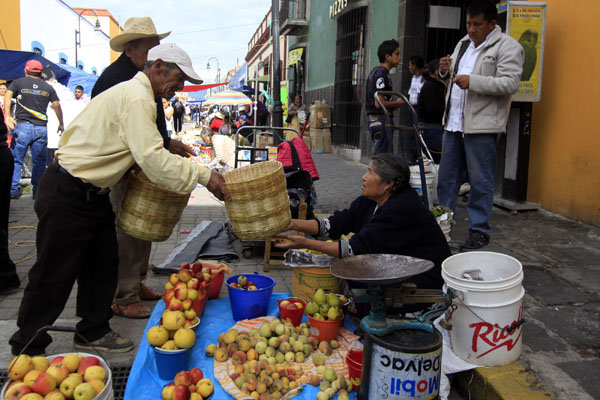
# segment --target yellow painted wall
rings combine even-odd
[[[596,45],[600,27],[592,16],[600,15],[600,0],[580,0],[573,2],[561,0],[545,0],[547,4],[547,16],[543,72],[542,101],[533,105],[533,114],[529,171],[528,200],[538,203],[545,209],[578,220],[595,225],[600,225],[600,54]]]
[[[122,32],[122,30],[118,24],[111,18],[110,21],[110,37],[111,39],[116,36]],[[110,52],[110,61],[111,63],[115,61],[121,54],[120,52],[115,52],[115,51],[111,49]]]
[[[0,48],[15,50],[21,50],[21,39],[20,16],[20,0],[5,0],[2,5],[2,16],[0,19]]]

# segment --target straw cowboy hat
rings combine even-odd
[[[125,44],[134,40],[139,39],[157,36],[160,41],[169,35],[171,31],[162,34],[158,34],[151,18],[149,17],[132,17],[125,22],[124,31],[110,40],[110,46],[114,51],[123,52]]]

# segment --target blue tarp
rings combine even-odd
[[[49,66],[54,73],[58,82],[66,86],[73,92],[77,85],[84,86],[84,93],[90,94],[93,87],[98,78],[98,76],[84,72],[74,67],[62,64],[56,64],[33,52],[20,51],[0,49],[0,79],[7,80],[12,80],[23,77],[25,65],[30,59],[35,59],[41,62],[44,67]]]
[[[202,370],[205,378],[211,379],[214,384],[215,393],[212,399],[232,399],[221,387],[218,381],[214,378],[213,369],[213,358],[205,357],[204,350],[210,343],[217,343],[218,335],[237,323],[233,319],[229,297],[208,301],[204,314],[200,319],[200,324],[196,332],[196,342],[190,357],[189,369],[196,367]],[[155,307],[144,331],[135,360],[132,366],[125,391],[124,400],[155,400],[160,399],[163,386],[171,382],[159,378],[156,367],[154,353],[146,338],[147,331],[153,326],[158,325],[165,307],[164,301],[160,300]],[[280,316],[277,300],[289,297],[289,293],[274,293],[271,297],[268,315]],[[319,391],[318,387],[306,385],[303,389],[294,399],[303,400],[314,400]],[[355,328],[350,318],[345,318],[343,326],[352,332]],[[356,392],[351,392],[349,398],[356,399]],[[305,315],[302,320],[308,320]]]

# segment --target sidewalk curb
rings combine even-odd
[[[453,384],[457,386],[462,394],[470,393],[470,398],[481,400],[519,400],[523,399],[532,400],[553,400],[557,397],[533,375],[527,371],[525,367],[518,361],[504,366],[486,368],[482,367],[455,374]]]

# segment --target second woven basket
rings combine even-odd
[[[232,201],[225,201],[228,216],[231,221],[234,233],[242,240],[263,240],[285,230],[291,221],[290,206],[285,177],[281,163],[276,161],[268,161],[250,165],[229,171],[223,175],[227,189],[231,192]]]

